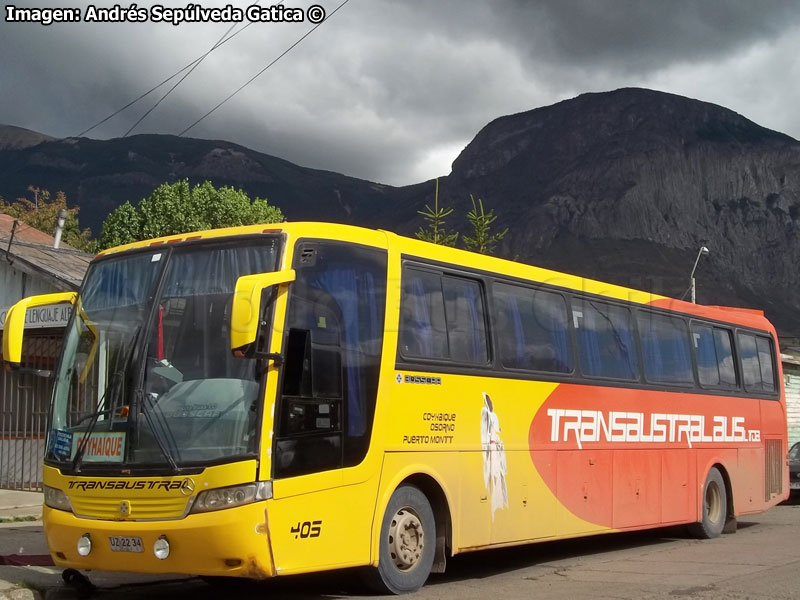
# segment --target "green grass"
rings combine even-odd
[[[36,516],[32,516],[27,516],[4,517],[0,517],[0,523],[26,522],[36,521],[40,520],[41,517]]]

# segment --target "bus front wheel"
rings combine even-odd
[[[717,468],[712,468],[709,472],[703,489],[702,508],[702,520],[690,526],[690,531],[696,538],[709,539],[719,537],[724,529],[727,516],[727,495],[723,477]]]
[[[416,591],[424,584],[430,574],[435,554],[436,530],[434,515],[428,499],[420,489],[411,485],[401,485],[392,495],[387,506],[381,527],[378,567],[369,570],[366,574],[366,582],[375,590],[384,593],[401,594]]]

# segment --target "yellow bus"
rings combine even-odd
[[[24,298],[9,311],[5,329],[3,360],[19,365],[26,309],[61,301],[75,304],[56,371],[44,470],[46,539],[55,564],[68,568],[258,578],[359,566],[376,589],[397,594],[416,590],[456,553],[532,542],[686,523],[699,538],[734,530],[737,516],[766,510],[788,496],[786,413],[775,330],[759,311],[696,306],[647,293],[376,231],[324,223],[284,223],[198,232],[136,243],[102,252],[91,264],[79,293]]]

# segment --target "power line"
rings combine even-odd
[[[115,111],[103,119],[75,136],[80,137],[91,131],[109,120],[144,98],[185,71],[203,60],[207,55],[232,39],[255,23],[251,21],[240,29],[226,38],[225,36],[206,53],[196,58],[180,69],[175,73],[139,96],[124,106]],[[286,0],[281,0],[277,4],[282,4]],[[258,4],[261,0],[257,0],[254,4]]]
[[[223,35],[199,60],[195,61],[191,68],[149,109],[124,133],[122,137],[126,137],[156,108],[160,105],[162,101],[168,97],[203,61],[211,52],[221,45],[222,43],[235,26],[235,22]]]
[[[190,62],[175,73],[139,96],[127,104],[85,130],[74,137],[81,137],[125,110],[173,79],[196,63],[203,59],[206,55],[205,54]],[[248,27],[254,23],[250,22],[242,28],[228,37],[219,44],[217,48],[232,39]]]
[[[228,35],[235,28],[235,22],[223,35],[203,56],[198,59],[184,76],[171,88],[147,111],[128,129],[122,137],[126,137],[156,108],[199,66],[208,55],[223,43]],[[283,4],[284,0],[280,0],[277,5]],[[260,0],[258,0],[254,3],[257,5]]]
[[[214,107],[178,134],[178,136],[182,136],[236,95],[276,63],[298,45],[306,38],[328,20],[345,5],[351,0],[343,0],[325,19],[316,25],[297,40],[277,57],[236,90]]]
[[[200,59],[198,58],[187,65],[174,74],[152,88],[127,104],[85,130],[73,137],[81,137],[125,110],[157,89],[184,71]]]

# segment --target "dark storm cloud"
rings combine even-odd
[[[671,0],[666,2],[633,0],[568,0],[541,2],[509,2],[510,10],[496,11],[503,29],[512,33],[515,43],[526,50],[530,61],[549,59],[568,65],[577,65],[627,71],[653,69],[675,61],[704,60],[722,56],[760,40],[771,40],[800,19],[796,0],[732,1]]]
[[[797,55],[798,2],[707,1],[559,0],[528,2],[510,0],[353,0],[253,84],[189,132],[189,136],[225,139],[302,164],[387,183],[404,184],[449,172],[449,164],[483,125],[498,116],[542,106],[577,94],[632,85],[649,86],[725,105],[765,125],[798,136],[800,127],[793,110],[800,100],[792,84],[800,74],[790,57]],[[67,24],[44,26],[0,22],[0,121],[58,136],[74,135],[102,119],[207,50],[229,28],[227,24],[168,25],[160,24]],[[305,25],[255,24],[213,54],[133,132],[178,133],[255,74],[310,28]],[[100,138],[121,136],[167,87],[88,134]],[[772,91],[767,102],[758,90],[767,85]],[[34,7],[46,4],[27,0],[16,5]],[[330,13],[339,1],[322,2]],[[247,6],[249,0],[230,0],[234,6]],[[205,7],[225,3],[199,0]],[[310,2],[288,2],[289,6],[307,6]]]

